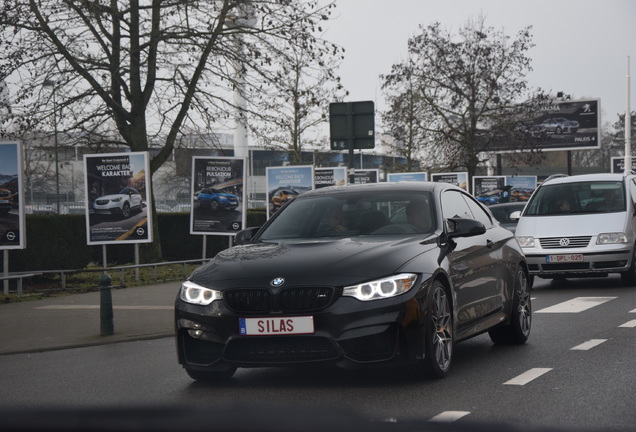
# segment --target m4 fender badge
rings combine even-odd
[[[281,277],[277,277],[270,282],[271,286],[275,287],[279,287],[283,285],[285,283],[285,279]]]

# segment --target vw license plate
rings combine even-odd
[[[581,254],[566,254],[562,255],[550,255],[546,256],[546,263],[572,262],[580,262],[584,261],[584,256]]]
[[[248,318],[239,318],[240,333],[243,335],[265,335],[288,334],[312,334],[314,330],[313,316],[303,316],[301,317]]]

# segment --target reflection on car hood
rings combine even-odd
[[[615,213],[579,214],[551,216],[525,216],[520,219],[516,229],[516,236],[533,236],[538,238],[551,237],[582,236],[595,235],[605,232],[617,232],[624,231],[626,218],[625,212],[618,212]]]
[[[109,195],[106,195],[96,198],[96,200],[108,200],[120,198],[125,197],[127,197],[127,195],[121,194],[113,194]]]
[[[436,252],[436,244],[421,244],[422,236],[400,240],[376,237],[365,239],[341,238],[332,240],[251,244],[234,247],[220,252],[212,261],[196,270],[189,279],[201,285],[217,288],[233,287],[242,285],[249,286],[268,286],[271,280],[278,277],[286,278],[286,285],[344,285],[393,274],[404,264],[415,256],[428,251]],[[430,259],[435,262],[437,254]]]

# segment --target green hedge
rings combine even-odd
[[[91,263],[101,265],[103,246],[87,245],[85,215],[26,215],[26,249],[9,250],[9,272],[28,272],[42,270],[62,270],[83,269]],[[203,235],[190,235],[190,213],[166,214],[157,217],[163,256],[163,261],[178,261],[203,258]],[[134,262],[134,245],[130,244],[123,245],[107,245],[106,249],[108,265],[124,265]],[[206,257],[211,257],[229,246],[230,236],[222,236],[208,235],[206,242]],[[247,215],[247,226],[261,226],[266,220],[266,210],[248,210]],[[0,271],[4,271],[2,259],[0,261]],[[145,262],[142,255],[140,261]]]

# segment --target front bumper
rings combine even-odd
[[[421,353],[422,347],[412,346],[407,349],[406,341],[423,341],[420,322],[422,313],[420,303],[412,294],[410,299],[395,298],[370,302],[361,302],[352,298],[339,298],[328,307],[318,312],[286,314],[261,314],[262,317],[312,315],[314,323],[314,333],[306,335],[274,335],[252,336],[241,335],[239,329],[239,319],[247,315],[234,312],[225,307],[221,301],[206,307],[193,305],[177,300],[175,311],[176,334],[179,362],[189,369],[212,370],[224,370],[230,365],[242,367],[254,367],[296,365],[319,362],[336,364],[343,367],[352,367],[368,364],[395,360],[414,351]]]
[[[575,250],[567,251],[561,250],[544,253],[526,252],[526,258],[530,274],[539,276],[546,275],[565,275],[569,274],[582,276],[586,274],[595,275],[624,272],[629,270],[631,263],[632,251],[628,249],[623,250],[609,251],[594,253],[584,253]],[[559,255],[575,255],[579,254],[583,256],[583,261],[548,262],[548,256]]]

